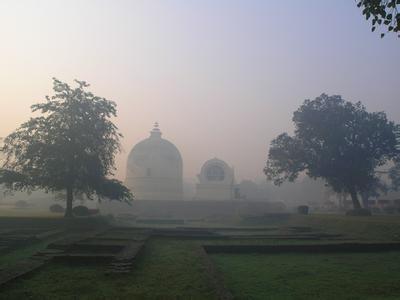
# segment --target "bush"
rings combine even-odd
[[[29,205],[26,201],[22,200],[19,200],[15,202],[15,207],[18,208],[25,208],[29,206]]]
[[[85,206],[79,205],[81,206],[78,206],[74,207],[72,211],[74,215],[80,217],[85,216],[89,216],[90,214],[89,209]]]
[[[54,204],[49,207],[50,212],[55,213],[63,213],[65,211],[64,207],[60,206],[62,205],[56,204]]]
[[[297,212],[300,214],[304,215],[308,215],[309,211],[309,206],[305,205],[301,205],[297,207]]]
[[[349,216],[371,216],[372,214],[370,210],[369,209],[361,208],[359,209],[353,209],[346,212],[346,215]]]

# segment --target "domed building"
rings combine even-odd
[[[174,144],[163,138],[158,123],[155,123],[153,130],[150,133],[150,137],[140,142],[134,146],[129,155],[127,165],[127,172],[125,184],[134,193],[135,199],[142,200],[182,200],[182,173],[183,165],[181,156],[179,151]]]
[[[225,162],[217,158],[208,160],[204,163],[198,176],[199,182],[196,187],[196,199],[201,200],[231,200],[235,198],[235,187],[234,170]]]

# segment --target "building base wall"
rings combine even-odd
[[[276,202],[271,202],[231,201],[209,200],[194,200],[190,201],[168,200],[134,200],[131,205],[115,201],[111,201],[103,202],[100,206],[101,213],[106,215],[111,214],[117,217],[120,215],[130,215],[143,218],[168,218],[191,219],[214,217],[249,215],[254,216],[261,216],[270,213],[279,213],[284,212],[286,208],[282,203]]]
[[[196,194],[195,199],[198,200],[232,200],[233,198],[233,187],[232,185],[210,184],[197,184],[196,189]]]

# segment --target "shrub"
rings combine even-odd
[[[353,209],[346,212],[346,215],[349,216],[371,216],[372,214],[370,210],[369,209],[361,208],[359,209]]]
[[[297,207],[297,212],[300,214],[304,215],[308,215],[309,211],[309,206],[305,205],[301,205]]]
[[[72,211],[74,215],[79,217],[84,216],[89,216],[90,214],[89,209],[85,206],[79,205],[81,206],[78,206],[74,207]]]
[[[65,211],[64,207],[60,206],[62,205],[56,204],[54,204],[49,207],[50,212],[55,213],[63,213]]]

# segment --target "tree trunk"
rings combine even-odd
[[[68,187],[67,190],[66,207],[66,209],[64,217],[67,218],[72,218],[73,216],[72,210],[73,202],[73,189],[70,187]]]
[[[358,197],[357,193],[354,187],[353,186],[350,190],[351,200],[352,198],[353,208],[356,209],[361,209],[361,207]]]
[[[345,207],[345,202],[347,199],[347,194],[346,194],[343,192],[342,192],[338,195],[339,209],[344,209]]]
[[[365,193],[361,193],[362,203],[363,203],[363,207],[367,209],[369,208],[369,202],[368,204],[369,196],[367,192],[363,192]]]

